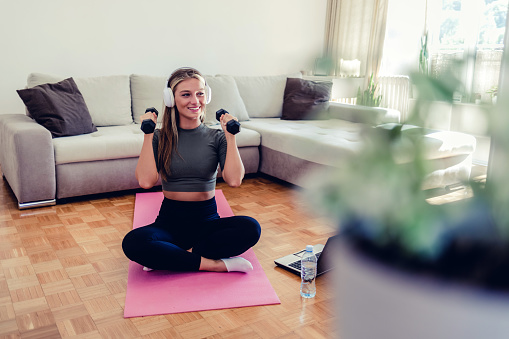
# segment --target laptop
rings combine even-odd
[[[333,244],[338,237],[337,235],[327,239],[326,245],[320,244],[313,245],[313,252],[317,258],[317,276],[329,271],[334,267],[331,253]],[[280,258],[275,260],[274,261],[276,265],[282,268],[300,276],[301,274],[301,270],[300,268],[302,255],[305,253],[305,249],[300,251]]]

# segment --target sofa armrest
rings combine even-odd
[[[329,114],[331,119],[339,119],[359,123],[363,123],[375,126],[384,123],[400,123],[401,115],[399,111],[393,109],[355,105],[331,102],[329,106]]]
[[[0,114],[0,165],[4,176],[8,182],[17,199],[19,208],[35,206],[39,204],[51,204],[55,202],[56,184],[54,151],[51,133],[28,116],[21,114]]]

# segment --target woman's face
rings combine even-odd
[[[180,119],[193,120],[199,121],[200,116],[203,114],[206,101],[206,97],[203,83],[199,79],[191,78],[182,81],[176,85],[175,89],[174,89],[175,105],[180,115]]]

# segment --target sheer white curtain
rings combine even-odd
[[[378,76],[381,64],[386,25],[388,2],[390,0],[328,0],[325,42],[325,55],[332,57],[337,66],[339,59],[351,60],[356,59],[361,60],[361,67],[360,74],[365,76],[365,84],[368,80],[371,73]]]

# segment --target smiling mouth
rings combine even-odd
[[[195,112],[200,110],[201,108],[201,106],[197,107],[188,107],[188,109]]]

